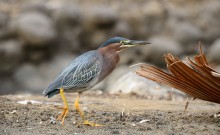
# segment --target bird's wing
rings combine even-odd
[[[45,89],[43,93],[46,95],[50,92],[56,89],[62,88],[67,89],[73,88],[79,89],[88,86],[90,83],[92,81],[98,76],[101,71],[101,63],[100,54],[94,51],[92,51],[85,53],[86,54],[80,56],[70,63],[60,74],[49,86],[47,89]]]
[[[62,87],[71,88],[80,88],[85,87],[93,80],[98,76],[101,70],[101,63],[100,58],[96,57],[89,57],[91,58],[87,58],[81,61],[80,60],[80,64],[75,65],[75,67],[70,70],[63,76],[62,83]]]

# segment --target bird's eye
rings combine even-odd
[[[125,40],[124,41],[120,41],[121,44],[125,45],[129,43],[129,41]]]

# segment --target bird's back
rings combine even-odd
[[[79,92],[84,91],[92,87],[99,82],[97,77],[100,73],[102,69],[102,56],[97,50],[93,50],[85,53],[81,55],[75,59],[65,68],[63,70],[53,82],[44,90],[43,94],[46,96],[51,97],[59,93],[59,89],[62,88],[63,88],[68,92]]]

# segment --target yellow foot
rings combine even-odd
[[[68,112],[68,108],[66,107],[62,108],[58,108],[60,109],[63,109],[63,111],[59,117],[58,116],[57,120],[61,120],[62,118],[62,125],[64,125],[64,121],[66,116]]]
[[[104,125],[93,123],[95,122],[91,122],[87,120],[86,120],[82,123],[85,125],[94,126],[96,126],[99,127]]]

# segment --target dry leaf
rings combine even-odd
[[[195,56],[194,59],[194,63],[188,56],[187,59],[187,63],[185,63],[172,55],[173,54],[166,54],[165,56],[165,60],[167,64],[167,66],[168,70],[172,73],[167,73],[156,67],[150,65],[144,64],[140,65],[140,70],[139,68],[136,72],[137,74],[144,77],[157,82],[180,90],[196,98],[212,102],[219,103],[220,103],[220,74],[212,69],[208,64],[207,60],[202,50],[201,45],[200,47],[200,54]]]

